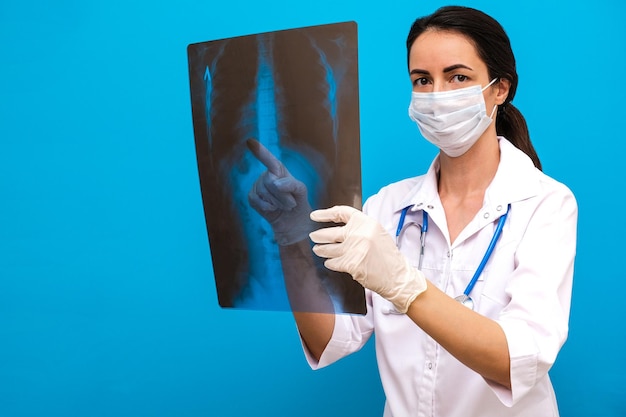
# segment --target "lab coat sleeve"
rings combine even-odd
[[[527,394],[536,384],[545,379],[567,337],[573,277],[574,260],[576,249],[577,205],[572,192],[560,183],[553,184],[539,203],[520,202],[520,211],[526,210],[528,221],[525,231],[514,256],[514,271],[506,288],[507,295],[510,299],[497,320],[506,335],[510,357],[511,391],[490,381],[486,381],[504,405],[512,406]]]
[[[373,333],[373,323],[371,313],[371,293],[366,290],[367,311],[366,315],[335,314],[335,325],[332,337],[321,356],[319,362],[312,356],[302,338],[300,338],[306,359],[312,369],[316,370],[327,366],[350,354],[360,350],[365,344]]]
[[[301,341],[306,359],[312,369],[319,369],[329,365],[348,355],[361,349],[369,339],[374,331],[372,300],[372,292],[365,288],[366,306],[367,312],[365,316],[357,315],[339,314],[335,315],[335,326],[331,339],[318,362],[310,353],[301,337]],[[381,210],[381,203],[386,200],[379,195],[375,195],[367,200],[363,207],[363,212],[373,217],[378,218]],[[410,187],[411,183],[405,186],[405,188]]]

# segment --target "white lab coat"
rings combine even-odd
[[[558,408],[548,372],[567,336],[576,241],[577,205],[572,192],[565,186],[536,169],[529,158],[504,138],[499,138],[501,157],[496,175],[486,191],[482,208],[451,246],[444,212],[437,190],[436,174],[440,165],[436,157],[426,175],[404,180],[385,187],[365,202],[364,211],[377,220],[394,237],[401,210],[408,205],[414,205],[407,215],[406,222],[422,223],[422,208],[428,212],[429,222],[422,271],[431,282],[452,297],[462,294],[483,256],[493,235],[497,221],[510,202],[511,208],[500,238],[490,259],[471,293],[477,312],[499,322],[506,336],[511,360],[511,390],[486,380],[454,358],[404,314],[397,313],[392,304],[366,289],[367,312],[365,316],[337,315],[333,336],[318,363],[305,351],[309,363],[313,369],[324,367],[361,348],[375,331],[376,352],[380,375],[386,396],[385,417],[431,416],[459,417],[558,416]],[[417,268],[419,257],[419,227],[410,226],[404,233],[400,245],[402,252]]]

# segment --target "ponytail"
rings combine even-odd
[[[496,130],[498,135],[503,136],[519,149],[529,156],[537,169],[543,170],[538,156],[530,140],[528,128],[525,119],[519,110],[508,101],[504,105],[500,106],[496,120]]]

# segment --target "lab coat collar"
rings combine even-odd
[[[482,220],[480,226],[492,222],[506,212],[506,205],[527,199],[538,194],[540,186],[538,172],[529,157],[503,137],[498,137],[500,149],[500,162],[495,176],[485,193],[484,201],[479,216]],[[395,209],[397,213],[408,206],[412,206],[411,211],[426,210],[431,217],[445,216],[439,197],[437,186],[437,178],[440,167],[439,156],[437,156],[431,164],[426,174],[417,178],[417,183]]]
[[[398,212],[407,207],[412,206],[410,211],[424,210],[427,207],[431,209],[435,205],[439,205],[440,199],[439,199],[437,179],[440,167],[439,156],[437,156],[432,162],[426,174],[416,178],[417,182],[407,194],[407,195],[394,210]],[[428,208],[426,210],[430,212]]]
[[[500,204],[505,205],[524,200],[537,195],[540,190],[540,182],[539,175],[540,171],[536,169],[531,159],[525,153],[514,146],[513,144],[503,137],[498,137],[500,148],[500,162],[495,176],[485,193],[484,206],[490,206],[494,207]]]

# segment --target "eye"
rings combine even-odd
[[[430,82],[427,78],[423,77],[421,77],[413,80],[413,86],[415,87],[419,87],[428,85]]]
[[[452,77],[452,82],[455,82],[462,83],[468,80],[469,78],[468,76],[460,74],[457,74]]]

